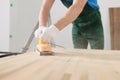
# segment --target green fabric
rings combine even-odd
[[[99,10],[100,9],[95,10],[92,8],[87,4],[86,4],[82,12],[79,16],[73,23],[72,36],[74,48],[79,48],[86,49],[88,45],[88,41],[89,42],[92,49],[104,49],[104,39],[103,28],[101,20],[101,16]],[[70,7],[71,5],[71,3],[69,3],[65,0],[62,0],[63,4],[67,7]]]

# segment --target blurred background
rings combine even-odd
[[[27,42],[29,37],[31,34],[36,24],[37,24],[39,12],[41,5],[42,0],[1,0],[0,3],[0,51],[16,51],[18,52],[22,50]],[[104,28],[105,42],[105,49],[107,49],[111,50],[111,43],[110,26],[110,17],[109,8],[115,8],[120,7],[120,1],[118,0],[98,0],[98,2],[100,6],[101,16],[102,14],[102,20]],[[60,32],[58,36],[56,37],[55,42],[57,44],[65,47],[66,48],[73,48],[72,41],[71,32],[72,26],[70,23],[70,25]],[[66,9],[59,0],[55,0],[54,6],[52,7],[51,14],[52,23],[53,23],[57,20],[63,15],[66,10]],[[35,49],[37,42],[35,38],[34,38],[30,46],[29,51],[33,51]]]

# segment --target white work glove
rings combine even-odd
[[[47,28],[44,26],[39,26],[39,28],[34,32],[34,36],[37,38],[39,38],[39,37],[43,32],[44,28],[45,29]]]
[[[43,29],[43,32],[39,37],[44,40],[48,42],[49,43],[53,42],[55,37],[59,32],[58,28],[54,25],[50,25],[52,26],[45,28],[47,29]]]

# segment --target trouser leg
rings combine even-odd
[[[81,35],[78,34],[81,33],[83,38],[89,42],[91,47],[91,49],[104,49],[104,35],[103,28],[101,20],[101,16],[99,12],[99,11],[100,10],[96,11],[92,14],[88,14],[87,16],[91,17],[89,18],[85,18],[87,17],[82,18],[82,21],[81,18],[78,18],[76,22],[73,24],[75,24],[74,27],[76,26],[77,28],[76,29],[78,30],[74,30],[73,33],[75,33],[79,39],[79,37],[80,36],[81,38]],[[76,42],[81,41],[79,40]],[[77,33],[74,32],[77,31]],[[93,17],[94,15],[94,19]],[[77,46],[77,43],[76,44]]]
[[[72,34],[73,44],[74,48],[83,49],[87,49],[88,43],[88,41],[81,35],[83,34],[80,34],[78,30],[79,30],[77,26],[78,25],[73,25]]]

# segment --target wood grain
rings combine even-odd
[[[23,54],[16,56],[12,56],[0,59],[0,80],[120,80],[120,51],[114,51],[104,50],[106,51],[100,50],[92,50],[66,49],[54,49],[52,50],[56,53],[55,54],[54,56],[40,56],[39,53],[35,52],[31,52]]]
[[[111,39],[111,46],[112,50],[120,50],[120,8],[109,8],[110,18],[110,25]]]

